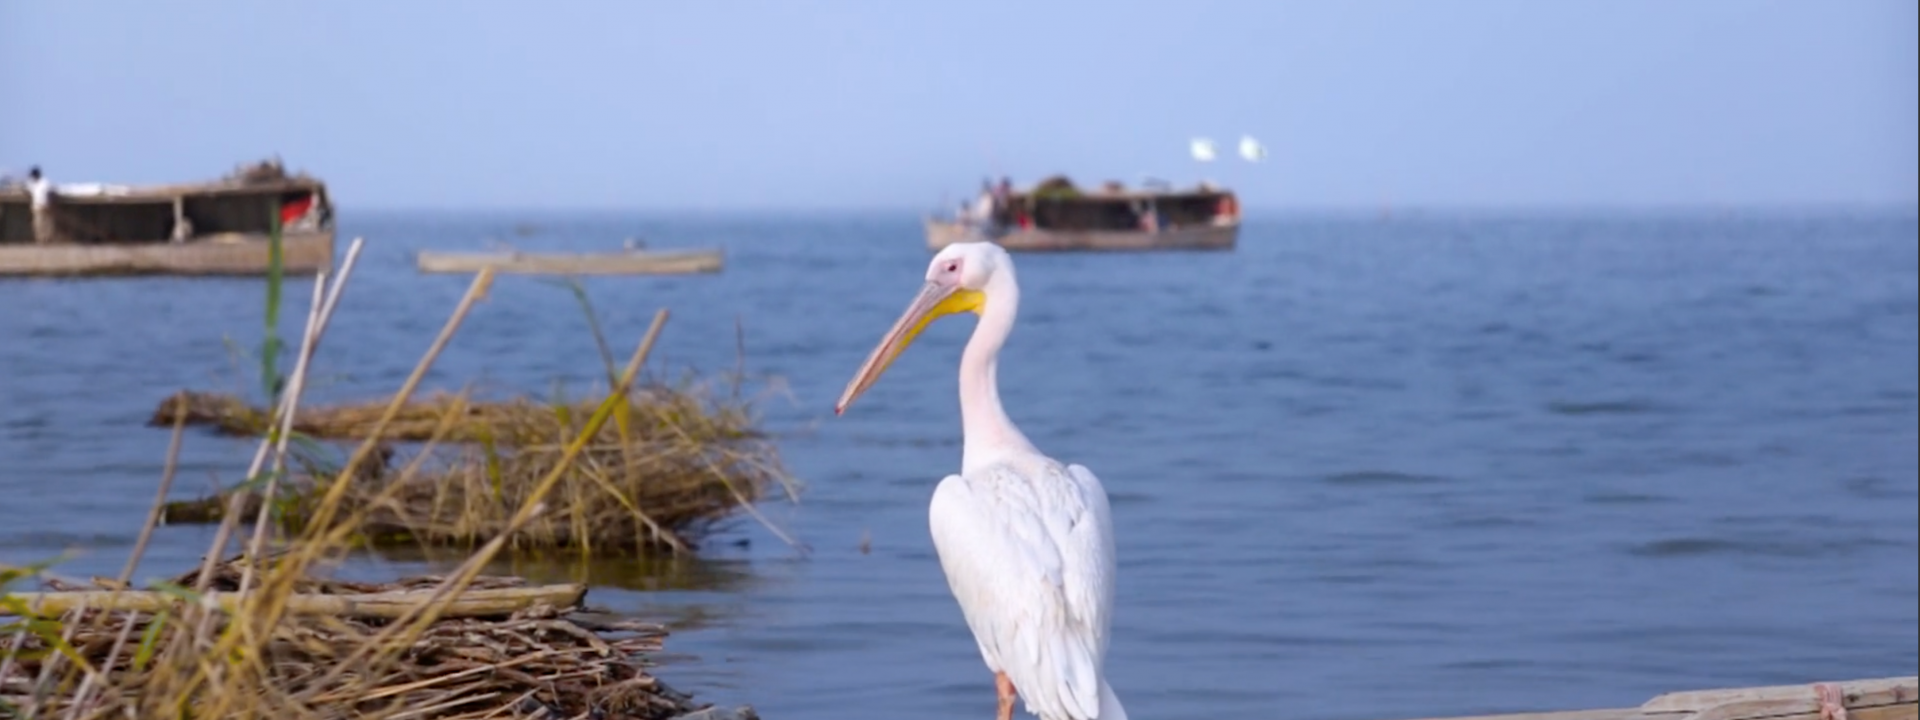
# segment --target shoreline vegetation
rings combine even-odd
[[[419,384],[493,281],[493,270],[482,268],[404,383],[381,401],[301,410],[307,369],[362,247],[356,238],[339,265],[316,275],[309,315],[289,374],[276,372],[280,273],[268,273],[267,336],[261,344],[261,382],[272,404],[258,409],[237,397],[179,393],[162,402],[153,419],[172,433],[154,504],[118,577],[66,582],[45,574],[59,559],[25,568],[0,567],[0,718],[384,718],[416,720],[594,717],[616,720],[755,720],[752,707],[708,707],[667,686],[647,671],[667,632],[663,628],[587,608],[584,584],[533,585],[519,578],[482,575],[483,568],[517,550],[560,551],[578,556],[692,553],[708,528],[738,510],[762,519],[752,504],[778,490],[798,493],[742,402],[720,402],[698,391],[636,380],[669,315],[660,309],[626,363],[618,369],[577,285],[609,373],[605,393],[585,400],[475,402],[467,389],[414,400]],[[244,481],[210,499],[170,503],[181,444],[190,424],[260,440]],[[360,550],[405,544],[456,549],[467,557],[444,574],[378,583],[335,581],[326,573]],[[131,579],[157,526],[197,512],[218,530],[196,569],[139,587]],[[15,586],[38,578],[39,593]]]
[[[49,592],[8,594],[8,615],[20,604],[61,628],[12,633],[0,664],[0,717],[92,718],[139,717],[440,718],[555,718],[596,717],[647,720],[756,720],[751,706],[724,708],[703,705],[649,673],[646,656],[662,651],[667,629],[585,607],[585,585],[530,585],[518,578],[476,575],[459,595],[435,596],[448,577],[423,575],[385,583],[340,582],[308,576],[297,579],[284,616],[263,645],[257,675],[206,686],[205,692],[255,694],[244,703],[228,701],[221,712],[201,714],[198,700],[181,711],[141,697],[144,686],[166,681],[158,654],[183,642],[209,604],[229,615],[250,604],[241,589],[245,559],[237,556],[216,566],[206,593],[183,590],[198,584],[198,569],[155,585],[167,590],[139,592],[103,578],[81,585],[48,578]],[[274,579],[270,558],[253,568],[252,592]],[[216,637],[234,627],[222,616],[208,626]]]

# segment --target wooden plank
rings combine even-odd
[[[1675,711],[1648,713],[1638,708],[1630,708],[1537,712],[1440,718],[1430,718],[1425,720],[1822,720],[1817,701],[1787,700],[1769,700],[1736,703],[1708,708],[1701,711]],[[1920,720],[1920,704],[1910,702],[1857,707],[1848,702],[1848,720]]]
[[[1629,720],[1639,717],[1639,710],[1635,708],[1614,708],[1606,709],[1514,713],[1510,714],[1484,715],[1446,718],[1443,720]]]
[[[562,609],[577,606],[588,589],[580,583],[541,586],[468,590],[453,597],[442,613],[443,617],[476,617],[506,615],[542,602]],[[287,608],[291,613],[394,619],[427,602],[435,591],[430,589],[358,594],[302,594],[289,597]],[[40,615],[57,615],[79,608],[156,612],[184,601],[178,597],[159,591],[97,591],[11,593],[6,597],[23,601],[25,610]],[[241,592],[210,592],[205,596],[223,610],[231,613],[245,597]]]
[[[1647,716],[1653,718],[1683,717],[1687,720],[1821,720],[1821,709],[1816,699],[1778,699],[1728,703],[1683,716],[1670,714]],[[1912,702],[1879,704],[1858,706],[1849,701],[1847,707],[1848,720],[1865,720],[1870,717],[1883,718],[1913,718],[1916,712],[1920,712],[1920,706]]]
[[[1778,700],[1799,700],[1816,701],[1814,683],[1802,684],[1677,692],[1660,695],[1646,702],[1640,709],[1645,713],[1700,712],[1711,708],[1739,703]],[[1914,701],[1920,694],[1920,676],[1903,676],[1827,683],[1839,686],[1849,707],[1882,705]]]
[[[1920,720],[1920,705],[1912,702],[1895,705],[1889,705],[1848,711],[1849,720]],[[1808,717],[1807,720],[1818,720],[1818,714]],[[1796,717],[1792,720],[1801,720]]]
[[[1823,720],[1816,683],[1791,685],[1717,689],[1669,693],[1658,696],[1635,708],[1535,712],[1448,718],[1444,720]],[[1907,676],[1824,683],[1839,688],[1849,720],[1919,720],[1920,677]]]

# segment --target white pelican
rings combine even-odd
[[[1015,699],[1024,697],[1026,710],[1044,720],[1125,720],[1126,713],[1103,675],[1114,593],[1115,561],[1109,502],[1099,479],[1083,465],[1062,463],[1038,452],[1004,412],[996,384],[996,359],[1014,324],[1020,296],[1011,258],[1003,248],[990,242],[960,242],[945,247],[932,259],[922,289],[851,381],[835,408],[837,415],[870,386],[931,321],[945,315],[973,311],[979,319],[960,361],[959,383],[964,445],[960,474],[948,474],[936,487],[930,506],[930,530],[942,568],[988,669],[995,675],[999,720],[1010,720]]]

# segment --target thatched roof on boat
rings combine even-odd
[[[1231,191],[1205,182],[1194,188],[1177,190],[1171,189],[1127,188],[1120,181],[1107,181],[1093,192],[1082,191],[1065,175],[1053,175],[1041,181],[1028,190],[1014,193],[1015,201],[1058,203],[1128,203],[1138,200],[1154,200],[1158,202],[1197,200],[1213,200],[1235,194]]]
[[[290,178],[279,158],[275,158],[237,166],[235,170],[227,175],[225,179],[245,185],[268,184],[286,181]],[[306,177],[303,172],[298,177]]]
[[[1049,199],[1068,199],[1080,197],[1083,195],[1066,175],[1056,175],[1047,178],[1038,183],[1026,194],[1036,198]]]
[[[1142,211],[1149,206],[1154,209],[1160,222],[1170,225],[1195,225],[1209,223],[1220,213],[1223,200],[1235,196],[1232,191],[1206,183],[1190,188],[1176,190],[1163,185],[1129,189],[1119,181],[1106,181],[1088,191],[1082,191],[1063,173],[1044,178],[1029,189],[1013,193],[1009,206],[1000,211],[999,222],[1012,224],[1016,216],[1027,216],[1037,227],[1047,229],[1116,230],[1131,231],[1140,227]]]

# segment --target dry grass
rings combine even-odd
[[[262,518],[272,514],[283,528],[298,532],[317,516],[318,504],[336,490],[332,479],[343,476],[341,503],[363,521],[352,541],[367,546],[417,545],[467,549],[500,537],[515,551],[563,551],[579,555],[691,551],[713,529],[743,509],[788,543],[799,545],[759,514],[753,505],[777,490],[796,499],[798,486],[783,470],[775,446],[754,428],[757,419],[741,396],[737,369],[726,393],[707,383],[639,383],[630,372],[623,380],[583,287],[571,283],[599,351],[609,387],[626,388],[610,396],[610,415],[588,435],[587,445],[562,461],[567,441],[578,435],[603,402],[519,397],[477,403],[465,392],[294,409],[291,414],[255,407],[230,394],[181,392],[160,402],[148,425],[169,426],[177,419],[227,435],[300,437],[319,441],[373,441],[373,450],[349,475],[336,472],[340,464],[298,447],[288,456],[306,472],[272,479],[292,486],[263,515],[256,485],[249,482],[227,493],[165,506],[165,520],[178,523],[218,523],[229,508]],[[540,482],[559,471],[559,485],[543,498],[552,511],[510,533],[507,526]]]
[[[455,416],[442,441],[517,446],[546,444],[568,439],[569,421],[590,415],[598,401],[553,402],[521,397],[495,402],[467,402],[456,394],[441,392],[405,404],[381,434],[383,439],[400,442],[422,442],[430,439],[451,413]],[[727,442],[760,437],[746,404],[719,400],[697,387],[658,384],[633,390],[627,421],[637,440],[682,439],[693,442]],[[269,432],[268,410],[252,406],[233,394],[188,391],[169,396],[159,403],[148,423],[154,427],[170,427],[176,412],[184,409],[188,426],[206,426],[226,435],[259,436]],[[387,407],[384,400],[299,409],[291,425],[294,432],[311,438],[331,440],[364,440]],[[617,441],[617,430],[609,429],[605,440]]]
[[[597,627],[558,608],[529,608],[506,618],[452,619],[442,617],[468,589],[489,584],[478,575],[518,533],[549,517],[564,499],[570,467],[600,443],[602,427],[619,421],[635,377],[666,320],[660,312],[606,396],[567,438],[550,440],[546,474],[515,489],[518,505],[500,525],[498,533],[446,576],[417,581],[427,597],[394,619],[375,621],[293,612],[307,593],[328,591],[315,577],[344,559],[378,514],[402,503],[425,461],[371,474],[381,441],[493,277],[483,269],[413,371],[341,465],[300,495],[305,517],[292,538],[273,543],[270,518],[287,472],[289,425],[296,416],[308,357],[328,322],[342,282],[310,315],[295,370],[279,396],[249,477],[261,474],[259,491],[265,498],[245,529],[238,495],[227,507],[199,570],[157,587],[178,600],[154,613],[80,611],[40,616],[4,585],[21,573],[0,569],[0,717],[63,719],[126,718],[269,718],[279,720],[352,717],[421,720],[488,717],[589,717],[654,720],[679,716],[692,705],[645,675],[639,656],[659,643],[658,630],[638,628],[638,637],[614,638],[613,633],[637,628]],[[126,587],[158,521],[175,469],[186,416],[171,418],[173,437],[154,510],[112,592]],[[456,423],[450,413],[428,437],[419,457],[427,457]],[[235,543],[263,562],[218,563]],[[239,590],[224,603],[205,602],[207,592],[227,588]],[[389,479],[374,486],[353,479],[362,473]],[[361,244],[354,242],[341,275],[350,270]],[[314,296],[318,301],[330,273],[320,274]],[[717,716],[751,718],[751,711]]]
[[[753,429],[753,418],[743,403],[726,401],[698,388],[657,385],[632,391],[624,407],[567,466],[549,502],[553,511],[509,537],[508,549],[605,554],[691,550],[717,525],[774,492],[794,493],[773,444]],[[497,537],[539,480],[554,470],[567,442],[593,413],[594,403],[537,401],[523,398],[477,404],[450,393],[405,404],[377,440],[420,444],[439,436],[438,449],[385,452],[353,476],[344,503],[368,511],[358,541],[378,545],[413,543],[470,548]],[[155,410],[154,425],[184,410],[188,424],[206,425],[228,434],[258,434],[268,428],[268,413],[228,395],[185,393],[168,398]],[[298,411],[292,425],[294,432],[325,440],[368,440],[387,403],[357,403]],[[307,457],[308,473],[290,479],[292,491],[277,509],[285,527],[297,530],[313,513],[328,463]],[[218,522],[228,498],[218,496],[168,504],[169,523]],[[410,481],[391,489],[395,466],[418,463]],[[257,513],[257,495],[250,493],[242,512]]]
[[[291,615],[278,625],[262,650],[257,692],[263,702],[316,708],[320,718],[407,717],[454,719],[546,716],[557,718],[600,716],[644,720],[670,720],[701,709],[690,697],[671,689],[646,672],[641,657],[660,650],[667,631],[654,624],[600,618],[579,608],[536,604],[508,614],[436,621],[414,637],[383,642],[385,662],[368,664],[366,672],[332,673],[328,670],[366,648],[388,624],[378,620],[320,615]],[[194,623],[176,612],[107,612],[84,609],[59,618],[59,623],[76,629],[61,642],[51,633],[25,635],[11,673],[0,677],[0,701],[40,717],[103,717],[131,710],[133,717],[175,717],[170,697],[145,691],[154,680],[153,654],[172,643],[184,642]],[[47,669],[58,649],[68,649],[99,676],[110,678],[113,697],[96,697],[92,708],[76,705],[76,695],[56,690],[34,698],[34,681]],[[422,576],[385,584],[349,583],[306,577],[294,585],[299,592],[329,594],[384,592],[435,587],[446,578]],[[217,566],[210,590],[239,591],[242,573],[236,562]],[[469,588],[509,588],[526,586],[516,578],[475,577]],[[194,586],[198,570],[171,581],[177,587]],[[132,652],[116,645],[123,635],[138,640]],[[214,618],[210,632],[224,632],[225,618]]]

